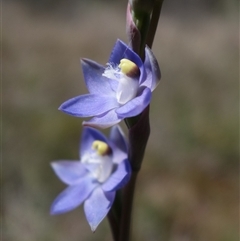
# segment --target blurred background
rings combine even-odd
[[[133,241],[239,241],[239,142],[238,110],[239,94],[239,55],[238,0],[165,0],[153,48],[162,70],[162,81],[154,92],[151,107],[151,134],[141,172],[138,179],[134,209]],[[60,216],[49,216],[49,208],[56,195],[65,187],[54,174],[49,165],[52,160],[65,159],[78,159],[78,149],[82,120],[64,114],[57,110],[60,104],[70,98],[86,92],[79,62],[80,57],[86,57],[105,64],[117,37],[127,42],[125,31],[125,12],[127,1],[93,0],[86,1],[46,0],[27,0],[17,1],[5,0],[2,4],[2,30],[3,92],[2,159],[3,229],[3,241],[110,241],[111,237],[107,220],[103,221],[93,235],[84,216],[82,207]]]

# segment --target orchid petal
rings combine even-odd
[[[101,95],[103,96],[92,94],[88,94],[79,96],[76,97],[68,100],[62,104],[58,109],[68,114],[78,117],[89,117],[102,114],[103,113],[119,106],[119,104],[116,99],[116,98],[106,95]]]
[[[119,164],[118,165],[115,171],[107,180],[103,185],[102,183],[102,189],[105,191],[115,191],[123,187],[128,181],[130,177],[131,173],[131,168],[128,160],[126,159]]]
[[[110,83],[108,78],[104,77],[102,74],[104,73],[105,69],[105,67],[91,60],[87,59],[82,59],[81,61],[84,77],[85,82],[88,89],[91,94],[95,94],[102,95],[106,94],[107,95],[114,96],[115,94],[112,88],[112,83]]]
[[[116,125],[112,127],[110,134],[110,144],[112,148],[113,152],[113,154],[112,159],[113,157],[113,163],[118,164],[127,158],[128,149],[125,137],[124,138],[124,134],[121,129],[120,126]]]
[[[146,45],[145,52],[145,59],[144,66],[146,70],[147,74],[145,81],[143,81],[142,85],[146,86],[151,89],[152,92],[155,88],[156,88],[159,83],[161,76],[161,74],[159,66],[157,61],[153,53],[149,47],[147,46]]]
[[[117,164],[121,163],[124,159],[126,159],[128,155],[127,152],[123,151],[119,148],[113,144],[112,143],[112,147],[111,145],[113,151],[112,160],[113,163]]]
[[[56,174],[65,184],[72,185],[77,183],[86,175],[87,171],[83,164],[79,161],[60,161],[56,162],[52,162],[51,165],[53,169]]]
[[[125,151],[127,153],[128,150],[126,140],[123,132],[120,127],[121,126],[116,125],[112,127],[110,134],[110,140],[119,148],[123,151]]]
[[[97,116],[93,118],[88,121],[84,121],[83,124],[84,126],[88,126],[98,128],[96,127],[103,128],[107,128],[112,126],[120,122],[123,118],[119,118],[115,111],[116,110],[112,110],[108,112],[103,114],[104,115]]]
[[[141,113],[146,107],[150,102],[152,94],[150,89],[148,88],[144,88],[140,96],[138,96],[116,110],[117,115],[118,113],[119,118],[123,118],[132,117],[137,115]]]
[[[67,187],[64,191],[60,193],[54,201],[51,207],[51,211],[50,211],[52,215],[64,213],[69,211],[75,208],[81,204],[90,195],[93,190],[98,184],[93,182],[92,179],[88,178],[84,178],[81,182],[76,185],[74,185]]]
[[[102,189],[99,187],[94,190],[89,198],[85,201],[84,205],[84,209],[87,220],[93,232],[95,231],[97,227],[107,214],[111,207],[115,197],[115,192],[112,192],[104,193]]]

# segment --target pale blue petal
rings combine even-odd
[[[68,100],[62,104],[58,109],[70,115],[72,115],[78,117],[89,117],[102,114],[103,113],[119,106],[119,105],[115,97],[113,97],[105,95],[100,96],[100,95],[91,94],[87,94],[85,95],[81,95],[74,98]]]
[[[150,88],[152,92],[157,86],[160,80],[161,76],[161,74],[159,66],[157,61],[153,53],[149,47],[147,46],[146,45],[145,52],[145,60],[144,65],[147,75],[146,79],[141,84]]]
[[[83,124],[84,126],[88,126],[96,128],[107,128],[112,126],[120,122],[123,118],[119,118],[115,111],[116,110],[112,110],[108,112],[103,114],[104,115],[98,116],[93,118],[88,121],[84,121]]]
[[[113,151],[112,154],[112,162],[116,164],[118,164],[123,161],[123,160],[127,158],[128,154],[128,152],[123,151],[119,148],[113,144],[112,143],[111,147]]]
[[[98,168],[99,170],[99,163],[84,163],[85,168],[91,173],[93,173],[97,171]]]
[[[63,192],[59,194],[52,204],[50,213],[53,215],[58,214],[64,213],[70,211],[75,208],[82,204],[85,199],[89,197],[89,196],[96,187],[98,184],[93,182],[90,178],[84,178],[80,183],[76,185],[70,186],[63,191]]]
[[[126,184],[129,180],[131,173],[131,168],[128,160],[126,159],[120,163],[117,167],[114,173],[107,179],[105,183],[102,184],[102,189],[105,191],[115,191],[121,188],[126,185]]]
[[[56,174],[60,179],[60,180],[69,185],[75,184],[77,183],[86,175],[87,171],[86,169],[80,161],[59,161],[55,162],[52,162],[51,165],[53,169]]]
[[[112,156],[112,162],[118,164],[128,157],[128,147],[125,139],[124,134],[121,129],[120,126],[116,125],[112,127],[110,134],[110,143],[112,150],[113,155]]]
[[[104,193],[102,189],[99,187],[94,190],[89,198],[85,201],[84,205],[84,209],[87,220],[93,232],[95,231],[97,227],[107,214],[109,211],[111,207],[115,197],[115,192],[112,192]]]
[[[108,79],[109,83],[111,87],[114,92],[114,96],[116,96],[116,92],[118,87],[119,82],[118,81],[114,79],[115,80],[111,79]]]
[[[81,61],[84,77],[85,83],[90,93],[93,94],[103,95],[105,94],[110,96],[114,96],[116,94],[115,93],[112,88],[111,84],[109,81],[109,79],[103,76],[102,75],[105,70],[105,67],[91,60],[86,59],[82,59]]]
[[[108,143],[108,141],[106,137],[99,131],[95,129],[87,127],[83,128],[80,145],[80,159],[86,154],[90,152],[92,149],[92,144],[95,140],[99,140],[104,142],[107,143]]]
[[[119,125],[116,125],[111,128],[110,136],[110,140],[119,148],[123,151],[126,152],[128,151],[128,147],[127,144],[126,139],[122,130]]]
[[[140,96],[138,96],[116,110],[116,112],[120,118],[124,118],[131,117],[135,116],[141,113],[146,107],[150,102],[152,94],[150,89],[149,88],[145,88],[142,92]]]

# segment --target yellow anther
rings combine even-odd
[[[138,76],[140,72],[138,66],[133,62],[127,59],[121,59],[120,62],[119,67],[121,70],[121,72],[130,77],[136,77]]]
[[[110,149],[108,145],[104,142],[97,140],[93,142],[92,145],[92,149],[95,149],[99,155],[103,156],[107,154],[108,152],[109,154]]]

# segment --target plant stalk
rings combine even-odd
[[[138,172],[133,172],[130,180],[123,190],[123,194],[122,203],[124,208],[123,208],[121,220],[120,232],[120,236],[118,241],[129,241],[130,239],[131,223],[131,219],[132,207],[134,195],[135,185],[137,177]]]

